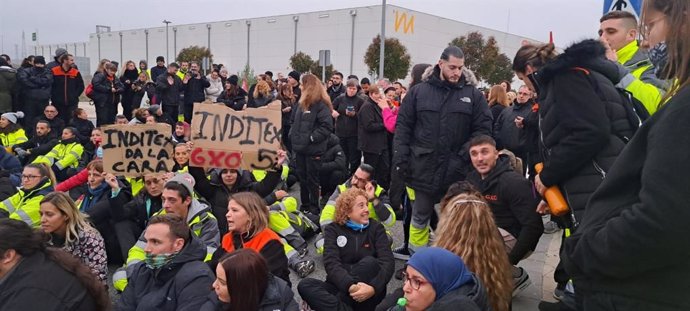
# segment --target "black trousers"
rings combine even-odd
[[[179,106],[176,104],[172,105],[163,105],[162,108],[163,113],[170,117],[169,120],[172,120],[173,123],[171,125],[174,130],[175,126],[176,121],[177,123],[179,112]]]
[[[319,200],[320,189],[319,174],[321,164],[320,160],[313,156],[296,153],[297,172],[300,183],[301,210],[309,212],[316,215],[320,215]]]
[[[112,103],[106,102],[101,103],[95,103],[95,107],[97,120],[97,127],[110,124],[114,124],[115,118],[117,114],[117,105]]]
[[[192,115],[193,111],[193,103],[186,103],[185,102],[183,111],[185,123],[186,122],[190,124],[191,124]],[[177,118],[174,119],[177,120]]]
[[[364,163],[368,164],[374,167],[375,171],[374,178],[379,185],[386,189],[389,189],[390,183],[389,179],[390,177],[390,162],[389,151],[386,147],[380,154],[371,153],[367,152],[363,152]]]
[[[362,153],[358,148],[358,136],[352,137],[339,137],[341,147],[345,153],[346,159],[348,165],[348,169],[349,175],[353,175],[361,163]]]
[[[48,100],[38,100],[26,99],[26,95],[25,98],[23,107],[25,116],[23,119],[24,129],[27,129],[26,134],[29,138],[33,137],[36,132],[29,129],[35,129],[35,125],[34,120],[37,116],[42,115],[45,108],[49,102]]]
[[[77,109],[78,107],[78,102],[74,103],[62,104],[54,104],[54,105],[58,111],[58,115],[57,117],[61,118],[65,123],[66,125],[69,124],[73,111]]]
[[[377,293],[366,301],[360,303],[353,300],[350,296],[348,292],[342,292],[333,284],[311,278],[305,278],[297,286],[300,295],[314,311],[366,311],[375,310],[376,306],[382,301],[386,294],[386,291]],[[380,269],[376,258],[370,257],[364,257],[356,264],[351,267],[350,275],[352,275],[355,281],[370,284],[371,280],[377,275]]]
[[[134,221],[128,220],[124,220],[122,221],[114,223],[114,228],[122,256],[122,258],[128,258],[128,253],[130,248],[135,245],[139,237],[143,231]]]
[[[121,103],[120,103],[123,109],[123,115],[125,115],[130,120],[133,116],[133,110],[140,107],[139,106],[137,102],[136,108],[135,105],[133,101],[134,94],[130,92],[127,92],[122,95],[121,99]]]

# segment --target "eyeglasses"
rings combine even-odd
[[[429,283],[415,278],[412,278],[405,272],[402,273],[403,279],[403,286],[404,284],[404,283],[409,281],[411,287],[415,290],[419,290],[421,285]]]
[[[29,180],[37,178],[38,178],[42,177],[38,175],[21,175],[22,180]]]
[[[658,22],[664,19],[665,17],[663,17],[663,16],[648,22],[645,22],[640,26],[642,35],[645,36],[649,35],[652,29],[655,25]]]

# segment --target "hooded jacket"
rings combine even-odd
[[[294,294],[291,289],[284,280],[270,274],[268,281],[268,285],[260,303],[258,311],[298,311],[299,307],[294,298]],[[228,310],[229,305],[219,301],[216,293],[212,292],[208,297],[207,302],[201,307],[200,311],[221,311]]]
[[[559,185],[576,219],[582,218],[586,202],[602,181],[615,160],[625,145],[625,139],[632,137],[633,131],[628,119],[622,98],[614,86],[620,80],[616,64],[606,59],[604,46],[596,40],[585,40],[571,46],[562,54],[539,70],[537,75],[540,127],[545,159],[544,168],[539,175],[542,182],[547,187]]]
[[[193,167],[189,167],[188,172],[195,178],[195,190],[210,202],[213,213],[217,219],[224,219],[227,212],[229,197],[234,193],[250,191],[255,192],[262,198],[270,194],[281,180],[280,171],[269,171],[264,179],[260,181],[256,181],[250,172],[245,170],[238,170],[236,181],[232,188],[229,188],[223,183],[220,172],[211,176],[210,180],[206,177],[203,168]],[[221,236],[225,235],[228,231],[227,222],[221,220],[218,224]]]
[[[17,76],[18,81],[22,84],[22,94],[24,99],[30,102],[34,103],[38,102],[47,103],[51,95],[51,89],[53,82],[53,77],[51,71],[46,68],[33,67],[18,71]]]
[[[76,106],[79,101],[79,97],[84,90],[84,82],[81,73],[75,68],[71,68],[67,71],[63,70],[62,66],[56,66],[51,69],[53,80],[51,96],[51,100],[56,107]]]
[[[367,101],[362,97],[357,94],[351,97],[344,93],[333,100],[333,109],[337,111],[340,115],[336,118],[335,133],[337,136],[342,138],[349,137],[358,137],[358,114],[362,106]],[[350,117],[346,115],[349,106],[355,112],[355,116]]]
[[[154,270],[147,267],[144,262],[140,262],[135,265],[127,287],[122,294],[116,309],[121,311],[132,310],[197,310],[203,305],[207,298],[209,289],[215,278],[213,273],[203,261],[206,255],[206,248],[203,243],[195,238],[190,238],[186,245],[174,258],[171,263],[159,269]]]
[[[484,95],[473,85],[474,75],[468,70],[463,70],[459,83],[453,84],[441,80],[440,69],[437,64],[423,82],[412,87],[403,100],[398,116],[394,141],[393,168],[404,173],[407,186],[417,190],[441,196],[451,183],[464,179],[471,166],[468,153],[468,143],[471,138],[480,135],[491,135],[492,127],[492,118]]]
[[[617,309],[662,310],[690,310],[690,300],[688,294],[690,275],[690,249],[687,238],[690,234],[689,217],[690,190],[687,178],[690,174],[690,104],[690,89],[686,86],[677,93],[641,126],[610,169],[608,175],[588,202],[587,212],[575,234],[566,239],[561,257],[566,269],[573,278],[578,289],[587,292],[598,292],[604,300],[616,295],[618,301],[628,301],[628,306],[611,306]]]
[[[475,186],[482,194],[489,204],[497,226],[507,231],[518,240],[509,255],[510,262],[515,265],[526,256],[529,251],[533,251],[538,243],[544,229],[541,217],[535,210],[539,200],[534,196],[530,181],[513,170],[507,157],[501,154],[495,166],[483,180],[475,169],[468,175],[467,180]]]
[[[363,152],[371,153],[381,155],[388,147],[388,133],[385,127],[381,108],[370,97],[362,106],[358,114],[358,148]]]
[[[67,310],[82,311],[91,311],[96,310],[96,302],[87,291],[85,287],[75,275],[66,271],[57,263],[47,258],[44,253],[40,251],[24,258],[0,285],[0,310],[34,310],[57,311]]]

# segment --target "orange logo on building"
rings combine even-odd
[[[402,25],[402,32],[405,34],[414,34],[414,26],[415,16],[412,14],[410,14],[409,19],[407,13],[401,13],[396,10],[395,15],[394,27],[396,32],[400,32]]]

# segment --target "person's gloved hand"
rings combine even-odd
[[[20,148],[15,148],[14,151],[19,157],[25,157],[27,153],[24,149]]]

